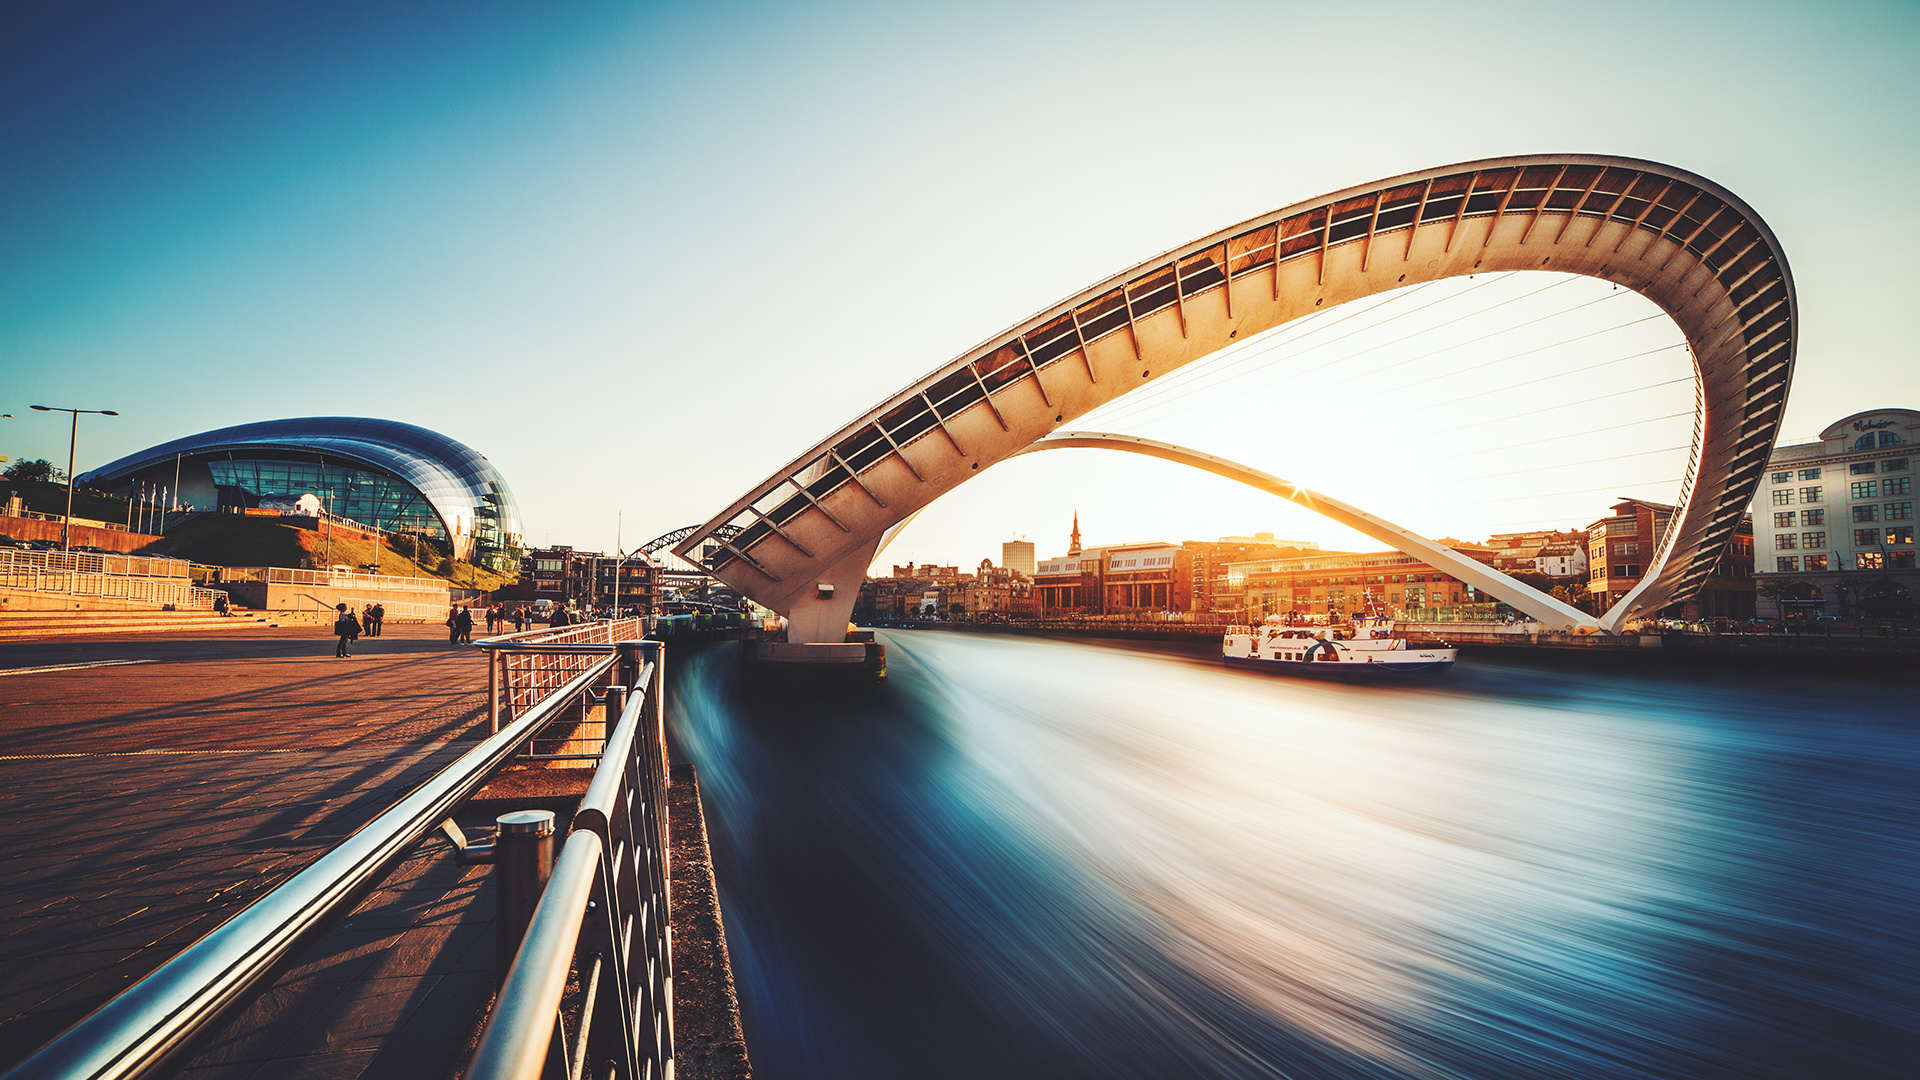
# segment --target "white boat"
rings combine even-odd
[[[1223,658],[1227,663],[1314,676],[1386,678],[1418,672],[1440,672],[1450,669],[1457,659],[1458,648],[1443,646],[1411,646],[1405,638],[1397,635],[1394,621],[1376,616],[1358,616],[1347,626],[1288,626],[1279,616],[1269,616],[1261,626],[1230,626],[1223,640]]]

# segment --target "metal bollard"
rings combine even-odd
[[[528,809],[498,816],[493,860],[496,903],[496,986],[504,982],[553,868],[555,844],[555,815],[550,811]]]
[[[603,746],[613,733],[625,708],[628,687],[620,685],[610,685],[606,691],[603,704],[603,723],[601,741]]]

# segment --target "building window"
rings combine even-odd
[[[1793,494],[1791,489],[1776,489],[1771,494],[1773,505],[1791,505],[1793,498]]]
[[[1791,471],[1783,471],[1779,472],[1774,472],[1771,477],[1771,482],[1775,484],[1781,484],[1790,483],[1793,479],[1793,475]]]
[[[1883,482],[1883,494],[1887,497],[1911,494],[1912,477],[1889,478]]]
[[[1906,471],[1909,467],[1909,458],[1898,458],[1896,459],[1887,459],[1880,462],[1880,468],[1882,472]]]
[[[1914,529],[1910,526],[1890,528],[1885,531],[1885,543],[1890,546],[1911,546],[1914,542]]]
[[[1807,526],[1824,526],[1824,509],[1811,509],[1802,512],[1802,525]]]
[[[1855,555],[1856,570],[1879,570],[1883,568],[1883,558],[1879,552],[1860,552]]]
[[[1614,554],[1619,556],[1636,555],[1638,551],[1638,544],[1637,543],[1620,543],[1614,545]]]
[[[1806,549],[1815,550],[1826,547],[1826,535],[1824,531],[1802,533],[1800,538],[1802,547]]]
[[[1891,569],[1915,569],[1915,553],[1911,551],[1889,553],[1886,558],[1886,568]]]
[[[1872,481],[1854,482],[1850,489],[1852,499],[1869,499],[1877,497],[1877,481]]]
[[[1881,431],[1879,434],[1878,445],[1881,447],[1887,447],[1903,445],[1904,441],[1901,437],[1890,431]]]
[[[1879,520],[1879,507],[1874,504],[1853,505],[1851,512],[1853,522],[1858,523],[1873,522]]]
[[[1791,573],[1798,572],[1798,558],[1791,556],[1781,556],[1776,558],[1776,572],[1783,573]]]
[[[1909,501],[1883,504],[1885,520],[1910,520],[1913,515],[1913,503]]]
[[[1612,569],[1613,576],[1618,577],[1631,577],[1639,575],[1640,567],[1636,564],[1625,564],[1623,565],[1614,565]]]
[[[1878,545],[1879,532],[1875,529],[1855,529],[1853,533],[1853,542],[1855,547],[1870,547]]]
[[[1799,538],[1793,533],[1778,533],[1774,539],[1775,550],[1796,550]]]
[[[1813,480],[1817,480],[1821,478],[1821,469],[1816,467],[1814,468],[1807,468],[1799,470],[1799,479],[1803,481]]]
[[[1795,512],[1789,511],[1787,512],[1777,512],[1773,514],[1773,525],[1776,529],[1785,528],[1791,528],[1795,526]]]
[[[1870,461],[1863,461],[1849,464],[1849,473],[1852,475],[1872,475],[1875,471],[1875,463]]]
[[[1812,555],[1805,555],[1805,569],[1809,572],[1822,572],[1828,570],[1828,557],[1824,554]]]
[[[1817,503],[1822,501],[1822,489],[1817,487],[1800,488],[1801,503]]]

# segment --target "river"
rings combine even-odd
[[[838,693],[769,692],[741,686],[727,648],[677,651],[670,717],[677,748],[699,768],[748,1047],[762,1079],[930,1077],[1858,1078],[1920,1075],[1920,718],[1914,686],[1749,673],[1610,670],[1471,657],[1446,676],[1376,688],[1225,669],[1213,660],[1100,644],[933,632],[887,632],[889,683]]]

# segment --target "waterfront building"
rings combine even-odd
[[[1495,551],[1492,566],[1506,573],[1531,572],[1555,578],[1576,578],[1583,584],[1589,577],[1590,560],[1587,535],[1584,531],[1535,530],[1530,532],[1495,534],[1484,544]]]
[[[658,589],[654,563],[643,553],[630,554],[623,560],[598,552],[577,550],[563,545],[530,551],[523,561],[520,583],[500,590],[497,597],[505,601],[549,600],[562,607],[570,603],[579,609],[595,610],[613,607],[617,587],[620,608],[653,611]]]
[[[974,576],[960,573],[957,566],[920,565],[894,565],[889,576],[864,578],[851,616],[855,621],[879,619],[924,617],[945,618],[956,612],[966,610],[965,592],[975,580]]]
[[[443,543],[451,557],[510,573],[518,566],[522,550],[522,527],[517,503],[503,476],[484,456],[448,436],[406,423],[369,418],[313,417],[242,424],[175,439],[126,456],[76,478],[81,484],[119,495],[168,487],[174,501],[202,509],[244,510],[258,508],[264,500],[286,500],[312,493],[331,516],[362,523],[378,531],[415,533]]]
[[[1244,615],[1250,622],[1272,615],[1345,617],[1371,610],[1411,619],[1479,620],[1496,616],[1496,602],[1484,593],[1411,555],[1393,550],[1367,553],[1325,552],[1229,564],[1227,578],[1242,590]],[[1491,563],[1494,550],[1455,541],[1447,545],[1475,560]]]
[[[1193,609],[1193,558],[1183,547],[1160,540],[1080,549],[1077,543],[1067,556],[1040,561],[1033,585],[1036,613],[1042,617],[1128,614],[1152,612],[1185,612]]]
[[[932,564],[925,564],[917,566],[911,562],[903,566],[894,564],[891,577],[898,579],[909,579],[944,586],[958,585],[962,577],[957,565],[949,566],[940,566]]]
[[[1015,568],[995,566],[989,559],[983,559],[969,582],[960,587],[960,600],[953,607],[977,618],[982,614],[1031,615],[1033,608],[1031,576]]]
[[[1824,429],[1816,441],[1775,448],[1753,509],[1760,528],[1757,565],[1763,581],[1761,613],[1773,618],[1794,612],[1822,612],[1844,617],[1909,613],[1920,579],[1916,564],[1913,468],[1915,444],[1920,441],[1920,410],[1883,409],[1853,414]]]
[[[1250,536],[1227,536],[1213,542],[1189,541],[1182,545],[1192,561],[1193,612],[1235,613],[1242,610],[1244,593],[1241,582],[1229,582],[1228,569],[1229,564],[1307,554],[1320,548],[1316,542],[1278,539],[1271,532],[1260,532]]]
[[[1591,524],[1587,529],[1589,561],[1587,590],[1590,610],[1605,610],[1638,585],[1676,510],[1672,505],[1625,498],[1611,507],[1612,514]],[[1669,606],[1661,615],[1691,620],[1707,618],[1749,619],[1755,614],[1754,539],[1752,514],[1743,515],[1721,557],[1698,592],[1689,599]]]
[[[1016,571],[1031,579],[1036,571],[1036,547],[1032,541],[1017,540],[1002,543],[1002,551],[1001,568]]]

